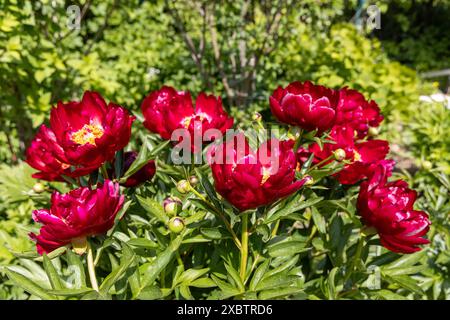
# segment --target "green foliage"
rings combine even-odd
[[[281,38],[267,38],[268,51],[262,55],[251,81],[251,96],[245,102],[229,99],[211,41],[211,33],[205,33],[203,63],[212,83],[207,85],[164,1],[92,2],[83,17],[80,30],[69,30],[65,1],[22,1],[0,0],[0,161],[8,163],[0,165],[0,299],[366,299],[450,299],[449,264],[449,193],[450,123],[449,110],[440,105],[418,104],[419,95],[434,89],[420,81],[413,70],[387,57],[394,57],[423,69],[440,66],[430,55],[441,55],[446,46],[431,41],[435,31],[425,32],[419,40],[427,46],[416,45],[417,30],[408,25],[415,37],[400,42],[380,37],[382,42],[364,36],[351,25],[342,23],[345,1],[288,1],[296,10],[282,9]],[[35,130],[48,116],[50,107],[60,101],[79,99],[84,90],[97,90],[110,100],[125,106],[138,115],[141,101],[148,92],[165,84],[194,92],[206,90],[225,97],[225,104],[242,128],[253,126],[252,112],[260,110],[265,120],[270,120],[267,98],[276,87],[295,80],[311,80],[333,87],[346,85],[359,90],[379,104],[388,121],[383,134],[400,146],[399,159],[410,159],[418,167],[426,160],[432,162],[433,170],[422,169],[414,175],[404,172],[405,176],[421,195],[417,208],[430,213],[432,221],[430,249],[411,255],[401,257],[382,248],[377,237],[367,237],[361,233],[361,224],[355,210],[356,188],[346,189],[332,185],[327,172],[313,171],[312,175],[328,189],[310,188],[250,215],[250,255],[243,278],[239,273],[239,250],[230,230],[240,230],[242,219],[214,190],[209,172],[203,168],[178,168],[158,161],[158,172],[153,182],[128,194],[130,198],[115,226],[105,237],[92,239],[100,290],[96,292],[90,282],[86,259],[65,248],[46,257],[38,257],[26,233],[39,227],[31,221],[31,212],[37,208],[49,208],[50,191],[68,191],[67,185],[59,183],[45,184],[45,193],[33,192],[32,170],[20,160]],[[252,16],[245,16],[245,27],[238,26],[243,0],[214,7],[223,72],[236,81],[242,80],[231,60],[237,60],[243,42],[248,53],[257,53],[264,39],[266,24],[277,10],[256,4]],[[125,175],[130,175],[151,158],[168,159],[168,144],[159,144],[155,136],[141,134],[131,145],[141,150],[138,159]],[[177,236],[171,235],[166,226],[168,219],[160,203],[170,194],[183,198],[182,217],[187,227]],[[200,47],[204,22],[190,2],[177,2],[195,46]],[[193,194],[179,195],[174,182],[194,174],[201,180],[196,190],[211,201],[207,202]],[[251,76],[252,66],[248,65],[239,72]],[[402,12],[395,19],[406,21]],[[439,50],[428,50],[430,42]],[[223,218],[230,222],[230,228],[223,223]]]
[[[441,69],[447,69],[450,65],[450,36],[447,31],[450,27],[450,23],[448,17],[450,14],[450,4],[447,0],[432,1],[418,0],[420,1],[391,0],[389,1],[381,1],[387,4],[387,10],[381,15],[382,27],[380,30],[376,30],[375,35],[381,39],[388,55],[392,58],[418,70],[422,72]]]

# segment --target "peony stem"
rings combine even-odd
[[[225,217],[220,211],[216,209],[214,205],[210,203],[207,199],[191,186],[191,190],[197,197],[206,202],[213,208],[215,213],[219,216],[224,223],[227,229],[230,233],[232,236],[233,240],[238,248],[241,249],[241,243],[238,238],[231,225]]]
[[[87,248],[87,258],[88,270],[91,284],[93,289],[98,292],[99,290],[95,272],[95,267],[93,259],[93,253],[91,245],[90,245],[88,241]]]
[[[243,214],[241,218],[242,220],[241,244],[241,251],[240,272],[240,276],[243,283],[244,283],[245,279],[246,271],[248,256],[248,238],[249,234],[248,229],[248,214]]]
[[[101,172],[104,179],[106,180],[108,179],[109,181],[109,178],[106,166],[106,162],[102,164],[101,168]]]
[[[349,279],[356,267],[360,259],[362,251],[364,244],[365,237],[364,234],[361,233],[360,238],[357,245],[355,256],[354,256],[350,266],[349,270],[344,279],[344,283],[349,280]]]
[[[308,172],[311,171],[316,168],[321,166],[326,163],[330,160],[334,158],[334,157],[333,153],[332,155],[323,160],[309,168]]]

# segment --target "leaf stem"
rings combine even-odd
[[[105,180],[108,179],[109,181],[109,177],[106,166],[106,162],[104,163],[103,163],[101,167],[101,171],[102,175]]]
[[[90,279],[91,284],[93,289],[98,292],[99,290],[97,280],[96,278],[95,267],[93,259],[93,251],[91,246],[89,242],[87,244],[87,259],[88,271]]]
[[[248,214],[243,214],[241,218],[242,219],[241,244],[241,249],[240,270],[240,276],[243,283],[245,281],[246,271],[248,256],[248,239],[249,235],[248,228]]]
[[[364,234],[361,233],[360,240],[359,238],[358,242],[355,255],[351,263],[349,272],[346,275],[344,279],[344,283],[348,281],[355,269],[360,259],[362,251],[364,244],[365,238]]]
[[[308,173],[309,172],[316,168],[321,166],[330,160],[334,158],[334,155],[333,154],[331,155],[325,159],[314,165],[308,169]]]
[[[210,207],[214,209],[214,211],[221,219],[224,223],[227,229],[230,233],[236,245],[240,250],[241,248],[241,243],[239,240],[230,223],[226,218],[221,211],[220,211],[202,195],[196,190],[191,186],[191,191],[199,198],[209,204]]]

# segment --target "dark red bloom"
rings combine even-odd
[[[134,187],[139,185],[147,181],[152,179],[156,171],[155,160],[151,160],[138,171],[128,178],[122,185],[126,187]],[[137,157],[138,153],[134,151],[129,152],[124,152],[124,173],[128,170]]]
[[[370,127],[378,127],[383,120],[384,119],[377,104],[373,101],[367,101],[361,93],[355,90],[343,88],[339,92],[339,101],[336,118],[336,125],[351,126],[357,133],[358,138],[362,138],[366,136]]]
[[[260,146],[257,152],[252,151],[243,135],[237,135],[232,139],[220,145],[211,147],[210,163],[217,192],[237,208],[242,211],[270,204],[281,198],[288,196],[302,187],[308,179],[295,180],[296,158],[292,149],[294,141],[279,141],[275,139],[269,140]]]
[[[279,87],[275,90],[270,98],[270,104],[273,115],[281,122],[291,125],[298,126],[308,131],[311,131],[316,129],[320,132],[330,129],[334,125],[338,100],[338,92],[320,85],[315,85],[308,81],[303,83],[299,82],[294,82],[290,84],[285,88]]]
[[[192,100],[189,92],[180,92],[171,87],[164,86],[159,90],[151,92],[143,101],[141,108],[145,119],[144,126],[154,133],[158,133],[163,139],[170,140],[172,136],[173,131],[177,129],[186,129],[191,136],[191,143],[194,143],[193,135],[195,130],[201,130],[202,133],[209,129],[218,129],[222,134],[233,125],[233,118],[229,117],[223,108],[221,98],[201,92],[196,99],[195,110],[192,104]]]
[[[51,209],[42,209],[33,211],[33,220],[42,224],[39,236],[31,232],[30,237],[36,241],[37,249],[40,254],[44,253],[48,253],[62,246],[73,243],[79,243],[85,241],[86,237],[104,233],[113,227],[115,218],[124,201],[124,196],[119,195],[119,184],[106,180],[102,186],[98,185],[97,189],[93,190],[83,187],[73,190],[66,194],[61,194],[57,192],[53,193],[51,200]]]
[[[362,217],[364,223],[368,226],[376,229],[380,237],[380,241],[383,246],[392,251],[402,253],[410,253],[421,250],[420,245],[429,243],[430,242],[422,237],[428,232],[431,223],[426,212],[414,210],[413,206],[417,196],[416,192],[408,188],[408,184],[405,181],[399,180],[391,182],[386,182],[390,168],[381,163],[373,169],[375,170],[372,176],[369,180],[362,182],[357,203],[358,212]]]
[[[333,151],[340,149],[344,150],[346,154],[345,160],[350,161],[340,172],[336,174],[337,179],[343,184],[354,184],[360,180],[368,177],[371,172],[370,166],[384,159],[389,151],[389,146],[387,141],[381,140],[372,140],[361,142],[354,141],[354,132],[352,127],[348,126],[335,126],[330,133],[330,139],[336,143],[324,143],[322,150],[317,143],[311,144],[307,150],[300,148],[297,154],[300,164],[306,161],[312,152],[314,155],[313,163],[315,164],[327,159],[333,155]],[[328,160],[321,165],[329,164],[333,159]]]
[[[134,117],[129,115],[127,110],[113,103],[107,104],[98,93],[86,91],[81,102],[58,103],[56,107],[51,110],[50,127],[42,125],[27,152],[26,162],[31,166],[40,171],[32,177],[48,180],[62,180],[61,175],[76,177],[85,175],[98,168],[105,162],[112,159],[117,151],[122,149],[128,144],[131,133],[131,127]]]

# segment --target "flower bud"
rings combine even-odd
[[[174,217],[170,219],[168,225],[169,230],[174,233],[179,233],[184,229],[185,225],[183,220],[179,217]]]
[[[255,121],[261,121],[262,119],[262,115],[258,112],[254,112],[252,116],[252,120]]]
[[[427,170],[431,170],[433,167],[433,166],[432,162],[431,162],[427,160],[426,160],[422,162],[422,165],[423,169]]]
[[[302,178],[305,179],[304,187],[305,186],[309,186],[314,184],[314,180],[311,176],[307,175]]]
[[[198,178],[196,176],[192,176],[189,178],[189,182],[192,187],[195,187],[199,182]]]
[[[178,191],[182,194],[189,192],[191,187],[188,181],[186,180],[181,180],[177,183],[176,187]]]
[[[32,188],[35,193],[43,193],[45,190],[45,186],[41,183],[37,183],[32,187],[34,188]]]
[[[175,197],[170,197],[166,199],[165,199],[163,203],[164,211],[170,216],[174,216],[181,212],[182,206],[182,202],[179,198]]]
[[[336,160],[339,161],[339,162],[344,160],[346,156],[346,152],[342,149],[338,148],[340,149],[336,149],[333,153]]]
[[[370,137],[374,137],[378,135],[379,133],[379,129],[375,127],[370,127],[368,130],[368,134]]]

